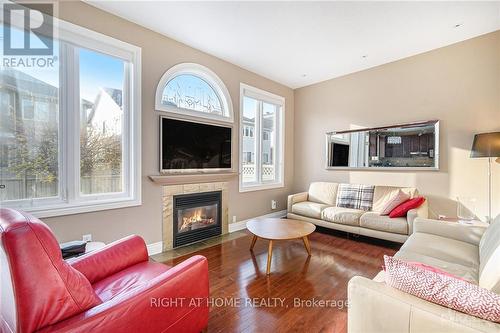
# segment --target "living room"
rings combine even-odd
[[[2,5],[2,53],[0,88],[0,210],[2,269],[1,332],[200,332],[265,332],[269,331],[344,332],[500,332],[500,2],[323,2],[3,1]]]

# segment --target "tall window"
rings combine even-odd
[[[283,187],[283,158],[284,136],[283,126],[284,116],[284,98],[247,85],[241,84],[241,91],[240,142],[240,191],[249,191],[279,187]],[[252,135],[249,135],[248,129],[252,129]]]
[[[2,162],[0,166],[0,204],[33,212],[39,216],[49,216],[122,207],[140,204],[140,48],[57,19],[59,39],[54,42],[54,64],[43,68],[29,67],[0,67],[1,82],[6,84],[0,85],[3,124],[0,128]],[[21,31],[14,29],[13,38],[23,38]]]
[[[174,113],[186,116],[206,118],[218,121],[229,122],[233,121],[232,103],[228,92],[225,86],[218,76],[209,69],[198,64],[190,63],[184,63],[172,67],[163,75],[158,85],[156,95],[156,110]]]

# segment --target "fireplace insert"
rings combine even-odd
[[[221,234],[221,191],[210,192],[189,194],[177,195],[173,197],[173,246],[176,247],[199,241],[203,239],[219,235]]]

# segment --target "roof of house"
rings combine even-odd
[[[37,95],[58,98],[58,88],[21,71],[13,69],[2,69],[0,72],[0,85],[9,87],[18,91],[28,93],[33,95]]]
[[[266,129],[271,129],[274,127],[273,124],[274,122],[272,118],[264,118],[263,121],[263,128]],[[243,116],[243,123],[247,123],[245,124],[254,126],[255,122],[255,120],[254,118],[250,118]]]

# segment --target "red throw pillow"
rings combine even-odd
[[[392,257],[384,256],[385,270],[385,278],[386,284],[392,287],[425,300],[477,317],[494,322],[500,322],[500,295],[472,283],[449,276],[430,271]]]
[[[401,204],[395,208],[389,213],[389,217],[391,218],[402,217],[406,216],[408,211],[412,209],[418,208],[420,206],[425,202],[425,198],[423,197],[415,197],[417,198],[410,199]]]

